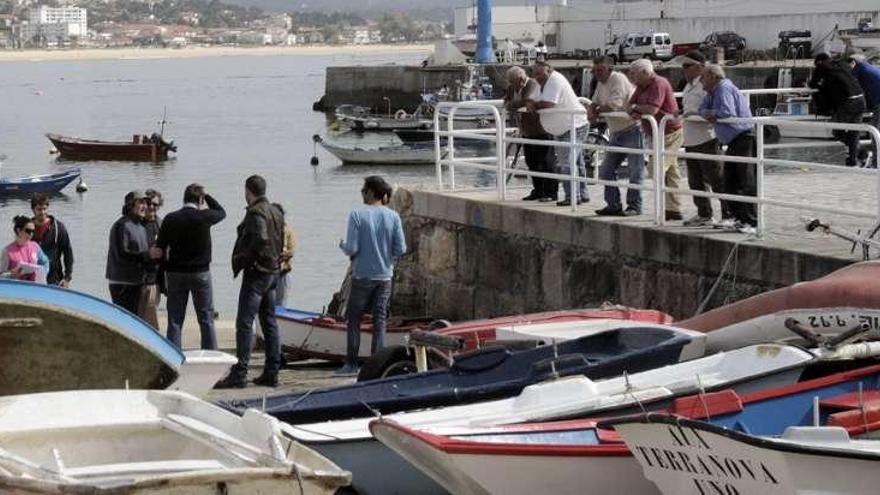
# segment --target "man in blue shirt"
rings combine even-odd
[[[715,134],[720,143],[727,146],[725,156],[755,157],[755,140],[751,133],[752,124],[744,123],[723,123],[718,120],[730,118],[752,118],[748,100],[732,82],[726,78],[722,67],[716,64],[707,64],[702,77],[703,86],[707,93],[700,108],[700,114],[714,125]],[[756,196],[756,164],[724,162],[724,193],[745,196]],[[753,234],[757,223],[756,204],[735,201],[728,204],[735,221],[732,228],[742,233]]]
[[[863,91],[868,111],[872,113],[871,124],[880,131],[880,68],[865,61],[864,56],[860,55],[853,55],[847,59],[852,68],[852,72],[858,81]],[[872,160],[871,166],[876,166],[877,158],[876,153]]]
[[[406,248],[401,219],[397,213],[386,206],[390,202],[392,187],[380,176],[370,176],[365,179],[361,194],[365,205],[352,211],[349,216],[346,239],[340,240],[339,247],[352,261],[352,280],[346,313],[347,331],[347,358],[344,366],[334,373],[341,376],[357,375],[358,371],[358,359],[360,343],[360,325],[362,314],[368,306],[372,306],[373,328],[371,354],[384,346],[388,303],[390,299],[394,260],[405,252]]]

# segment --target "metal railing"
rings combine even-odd
[[[767,157],[766,151],[775,147],[764,143],[764,126],[771,125],[782,127],[803,127],[814,130],[856,131],[868,134],[876,157],[880,157],[880,131],[867,124],[852,124],[796,120],[772,117],[760,117],[724,119],[719,123],[743,123],[752,125],[755,129],[756,157],[746,157],[692,153],[681,150],[666,150],[663,138],[650,140],[651,145],[641,148],[629,148],[599,144],[578,142],[576,138],[575,115],[586,114],[585,110],[544,109],[538,113],[563,113],[571,115],[568,142],[531,139],[511,135],[512,129],[506,126],[506,114],[501,100],[482,100],[478,101],[440,103],[434,115],[436,177],[438,185],[444,186],[443,169],[447,167],[449,174],[449,188],[456,189],[456,166],[496,172],[496,186],[499,200],[507,200],[507,176],[514,173],[531,177],[539,177],[568,181],[574,196],[580,183],[652,191],[654,196],[654,220],[657,225],[665,225],[665,196],[666,192],[757,204],[757,236],[762,236],[766,228],[765,206],[769,205],[815,212],[830,213],[880,220],[880,174],[877,170]],[[831,207],[767,197],[764,186],[766,165],[801,168],[805,166],[843,173],[873,176],[877,186],[877,210],[872,212]],[[749,196],[666,187],[664,179],[664,160],[667,156],[735,163],[753,164],[756,168],[756,196]],[[579,176],[575,160],[583,150],[645,155],[646,163],[653,171],[653,184],[632,184],[627,181],[609,180]],[[569,174],[537,172],[514,168],[508,164],[507,150],[510,144],[530,144],[569,149]],[[483,110],[493,119],[494,127],[480,129],[455,129],[455,115],[463,108]],[[494,143],[494,155],[460,158],[456,155],[455,138],[474,140]],[[663,136],[668,122],[682,118],[667,115],[658,123],[653,116],[641,116],[654,136]],[[603,118],[628,116],[622,112],[602,114]],[[445,130],[441,128],[441,110],[447,110]],[[571,211],[577,211],[579,202],[571,200]],[[785,90],[753,90],[752,95],[762,91],[777,93]],[[705,121],[702,117],[687,117],[688,120]]]

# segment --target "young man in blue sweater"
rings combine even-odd
[[[365,205],[354,210],[349,214],[346,239],[340,240],[339,247],[352,261],[352,281],[346,314],[347,328],[347,357],[345,365],[334,373],[341,376],[357,375],[358,371],[358,358],[360,343],[360,325],[362,314],[367,307],[372,306],[373,326],[372,353],[384,346],[388,303],[390,299],[394,260],[405,252],[406,248],[401,219],[397,213],[386,206],[390,202],[392,187],[380,176],[370,176],[365,179],[361,194]]]

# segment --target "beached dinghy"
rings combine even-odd
[[[184,353],[145,322],[127,311],[104,300],[76,291],[43,284],[0,279],[0,353],[3,369],[0,375],[0,395],[7,395],[78,389],[163,389],[182,390],[200,396],[205,395],[236,361],[233,357],[218,351],[192,351]]]
[[[407,410],[467,403],[511,396],[520,392],[525,386],[561,376],[582,375],[595,379],[617,376],[627,372],[633,373],[702,356],[704,334],[657,325],[614,329],[552,345],[517,351],[498,347],[458,356],[450,368],[397,376],[293,394],[278,395],[264,399],[230,401],[224,405],[239,412],[256,406],[289,424],[369,416]]]
[[[545,342],[565,340],[585,335],[578,330],[585,330],[591,333],[627,325],[627,320],[633,324],[668,324],[673,320],[668,314],[653,310],[646,310],[621,307],[600,308],[544,312],[469,321],[452,324],[431,319],[408,319],[400,321],[389,321],[385,339],[386,347],[405,345],[407,336],[414,330],[432,330],[438,334],[461,339],[463,350],[468,351],[478,349],[498,340],[536,340]],[[315,358],[333,360],[343,360],[346,356],[346,329],[344,319],[337,316],[294,309],[278,306],[276,312],[283,351],[295,358]],[[360,328],[361,338],[360,357],[365,359],[371,356],[372,322],[369,315],[365,315]],[[536,324],[564,324],[570,322],[580,322],[581,326],[574,328],[545,327],[535,328]]]
[[[742,394],[797,382],[808,365],[819,362],[812,353],[798,347],[776,344],[768,344],[748,347],[626,376],[597,381],[581,376],[571,376],[526,387],[518,396],[506,399],[443,408],[392,414],[386,418],[412,428],[433,428],[463,426],[488,426],[579,417],[604,416],[640,411],[642,407],[650,409],[668,408],[674,398],[690,395],[700,390],[713,391],[731,388]],[[288,426],[288,431],[300,442],[319,451],[341,467],[353,472],[353,486],[362,494],[428,494],[447,493],[427,476],[408,464],[394,452],[372,438],[369,429],[369,418]]]
[[[609,428],[598,428],[595,420],[575,420],[559,422],[531,423],[493,427],[459,427],[443,429],[415,430],[384,419],[372,422],[370,427],[374,436],[449,491],[458,495],[482,495],[494,493],[509,495],[530,495],[536,493],[581,493],[586,485],[595,493],[658,494],[657,488],[643,476],[637,461],[616,432]],[[813,400],[818,398],[825,414],[839,415],[841,403],[861,388],[865,397],[878,397],[880,385],[880,365],[867,367],[765,391],[741,395],[731,390],[686,397],[675,400],[667,413],[706,420],[718,425],[732,425],[767,434],[779,434],[793,422],[808,421],[812,416]],[[681,486],[669,493],[699,493],[694,486]],[[645,455],[645,451],[636,450],[636,456]],[[759,493],[750,490],[738,493]]]
[[[325,458],[285,436],[278,421],[253,409],[239,417],[185,393],[164,391],[104,390],[59,392],[0,397],[0,492],[7,494],[77,494],[178,495],[331,494],[350,483],[350,475]]]
[[[818,279],[767,292],[713,310],[690,319],[677,322],[677,326],[707,333],[707,349],[709,353],[755,343],[798,339],[793,334],[787,331],[783,321],[792,317],[821,335],[832,336],[846,331],[861,323],[867,323],[872,331],[863,338],[876,339],[880,336],[880,290],[880,261],[869,261],[850,265]]]
[[[767,416],[774,419],[774,428],[767,428],[758,416],[743,417],[748,410],[708,422],[656,414],[608,422],[622,436],[649,479],[666,495],[713,493],[810,495],[815,494],[872,495],[877,494],[880,481],[880,441],[876,438],[880,430],[880,394],[877,390],[876,381],[865,378],[862,382],[862,388],[837,397],[824,397],[816,393],[818,409],[803,406],[796,410],[783,410],[784,414],[767,412]],[[670,457],[678,461],[688,459],[689,465],[668,463]]]

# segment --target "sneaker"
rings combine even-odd
[[[278,379],[277,375],[269,376],[265,374],[261,374],[259,377],[255,378],[252,382],[259,386],[263,386],[270,387],[274,388],[278,386]]]
[[[533,190],[530,194],[522,198],[523,201],[531,201],[540,199],[541,197],[537,192]]]
[[[348,363],[340,368],[336,369],[333,373],[334,376],[357,376],[360,370],[359,367],[360,366],[349,364]]]
[[[749,224],[737,222],[735,225],[737,232],[748,235],[756,235],[756,228]]]
[[[710,225],[713,223],[713,219],[710,217],[705,217],[698,215],[694,215],[694,216],[684,221],[683,225],[687,227],[698,227]]]
[[[538,201],[544,203],[557,201],[557,197],[551,196],[545,196],[540,198],[539,197]]]
[[[607,206],[596,211],[596,214],[600,216],[624,216],[624,211],[620,208],[611,208]]]
[[[668,211],[668,209],[665,213],[665,220],[668,221],[674,221],[683,220],[683,217],[681,213],[676,211]]]
[[[641,210],[635,208],[629,207],[624,210],[623,215],[627,217],[636,216],[638,216],[642,214]]]
[[[727,231],[735,230],[735,221],[731,218],[722,218],[722,220],[714,224],[713,228],[717,229],[721,229]]]
[[[246,387],[247,383],[245,379],[232,376],[233,375],[228,375],[228,376],[216,383],[214,387],[216,389],[229,389],[236,388],[241,389]]]

